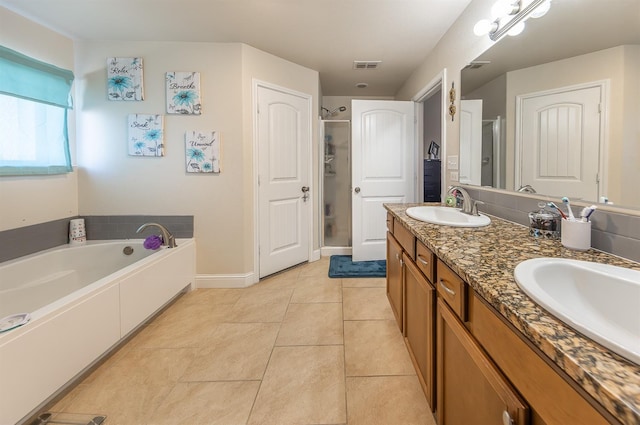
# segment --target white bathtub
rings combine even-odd
[[[90,242],[83,246],[64,246],[0,264],[0,318],[17,313],[29,313],[32,319],[25,325],[0,334],[0,425],[13,424],[22,420],[54,395],[76,376],[97,360],[181,291],[193,287],[195,275],[195,241],[191,239],[177,240],[178,248],[151,251],[144,249],[140,240]],[[123,251],[127,247],[133,248],[133,253],[127,256]]]

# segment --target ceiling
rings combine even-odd
[[[319,72],[323,95],[344,96],[394,96],[405,81],[430,52],[471,0],[179,0],[0,0],[0,5],[76,40],[176,41],[193,42],[241,42]],[[352,65],[355,60],[382,60],[377,70],[355,70]],[[355,88],[360,81],[369,84],[366,88]]]

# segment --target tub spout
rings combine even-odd
[[[166,246],[169,248],[174,248],[178,246],[175,241],[175,237],[162,225],[157,223],[145,223],[137,229],[136,233],[140,233],[148,227],[157,227],[162,234],[163,241],[162,246]]]

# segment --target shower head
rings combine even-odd
[[[344,112],[348,109],[344,106],[340,106],[332,110],[322,107],[322,110],[327,112],[323,115],[325,115],[325,117],[329,117],[333,116],[337,114],[337,112]]]

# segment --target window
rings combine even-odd
[[[69,150],[67,123],[67,111],[71,108],[70,91],[73,78],[72,72],[30,58],[10,49],[0,46],[0,118],[0,175],[27,175],[60,174],[72,171]]]

